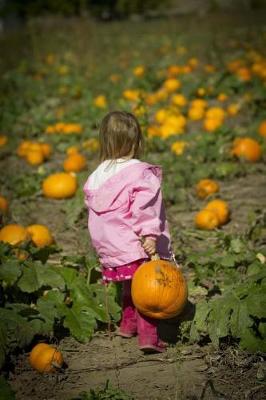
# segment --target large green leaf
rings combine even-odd
[[[259,337],[255,336],[254,332],[250,329],[247,329],[243,334],[240,341],[240,346],[244,349],[255,352],[257,351],[266,352],[266,344],[265,340],[260,339]]]
[[[249,295],[247,299],[247,306],[249,314],[255,317],[260,318],[266,318],[266,294],[265,289],[261,287],[256,285],[257,286],[253,286],[249,292]]]
[[[62,304],[64,300],[64,294],[58,291],[50,290],[46,295],[38,299],[36,306],[37,310],[39,311],[40,315],[39,317],[42,319],[43,323],[42,329],[45,329],[51,332],[53,331],[53,327],[54,325],[55,319],[59,319],[61,316],[59,312],[59,307],[61,311],[62,309]]]
[[[22,273],[19,262],[15,260],[10,259],[5,261],[1,266],[0,264],[0,280],[6,281],[5,282],[9,285],[13,285],[21,274]]]
[[[0,318],[6,326],[8,331],[8,338],[9,346],[14,348],[17,346],[24,347],[30,343],[36,333],[30,323],[25,319],[19,315],[14,311],[5,309],[0,307]]]
[[[35,262],[24,266],[23,273],[21,277],[18,282],[18,287],[23,291],[28,293],[32,293],[36,291],[42,287],[52,287],[64,288],[65,284],[64,280],[55,268],[44,265],[40,262]]]
[[[229,334],[230,330],[230,315],[235,304],[235,297],[230,293],[226,293],[225,295],[219,298],[213,300],[210,305],[211,307],[211,311],[208,318],[208,332],[213,344],[218,347],[219,343],[219,339],[225,337]]]
[[[231,333],[234,337],[239,338],[241,338],[249,328],[253,326],[253,321],[250,317],[248,312],[247,305],[246,301],[244,301],[236,300],[231,317],[230,324]]]
[[[207,324],[206,320],[210,311],[210,308],[208,302],[204,301],[202,301],[196,305],[196,310],[193,322],[192,323],[190,333],[190,337],[192,341],[196,341],[200,339],[201,334],[207,334]]]
[[[86,342],[92,335],[97,325],[96,321],[94,316],[89,308],[83,305],[76,305],[74,304],[72,308],[68,308],[64,307],[61,314],[65,314],[64,326],[69,329],[74,338],[81,342]]]

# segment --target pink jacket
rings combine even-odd
[[[144,162],[140,162],[126,167],[105,181],[98,189],[90,190],[90,176],[83,188],[85,195],[85,204],[87,205],[89,214],[88,219],[88,227],[91,238],[92,244],[99,256],[101,264],[107,267],[115,267],[133,262],[139,259],[147,257],[139,239],[143,236],[153,236],[157,237],[157,251],[161,258],[170,259],[171,255],[170,246],[170,237],[163,204],[161,190],[160,186],[162,177],[161,168]]]

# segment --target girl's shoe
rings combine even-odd
[[[167,347],[167,344],[164,342],[160,340],[157,340],[159,341],[155,344],[149,343],[145,344],[141,344],[139,345],[139,349],[143,351],[143,352],[147,354],[150,353],[161,353],[165,351]]]

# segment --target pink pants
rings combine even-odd
[[[132,301],[131,292],[131,280],[123,281],[122,302],[122,317],[120,325],[120,331],[125,333],[132,334],[138,334],[138,342],[139,346],[150,345],[157,345],[159,340],[157,330],[158,321],[154,319],[145,316],[137,311]]]

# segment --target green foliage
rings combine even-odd
[[[13,390],[12,390],[10,386],[1,375],[0,378],[0,400],[15,400],[15,394]]]
[[[3,365],[6,355],[18,347],[22,348],[29,344],[36,335],[50,336],[54,334],[55,327],[64,326],[77,341],[84,342],[90,339],[97,326],[97,321],[108,324],[111,320],[118,321],[120,314],[120,309],[116,301],[116,292],[113,286],[108,287],[96,282],[92,284],[90,281],[95,269],[95,260],[82,257],[63,257],[58,266],[49,265],[46,261],[41,261],[43,254],[34,252],[24,261],[17,260],[12,254],[13,249],[1,242],[0,247],[1,258],[0,273],[0,279],[2,290],[2,295],[0,311],[0,366]],[[42,257],[37,259],[37,253]]]
[[[219,233],[217,244],[209,250],[188,254],[186,264],[193,268],[195,273],[193,281],[190,285],[190,296],[197,296],[202,294],[200,288],[205,289],[203,300],[197,302],[195,315],[191,325],[184,323],[182,327],[183,336],[188,338],[191,342],[210,339],[215,347],[219,347],[221,342],[233,338],[244,349],[251,351],[265,351],[266,336],[264,326],[266,319],[266,279],[265,256],[252,246],[252,242],[248,241],[248,236],[233,236]]]
[[[95,389],[97,390],[92,389],[88,392],[82,392],[79,396],[72,399],[73,400],[134,400],[132,396],[126,393],[122,390],[117,388],[113,388],[113,387],[109,385],[109,381],[107,381],[104,388],[102,389]]]

